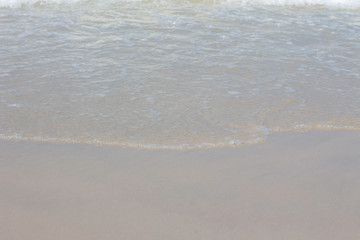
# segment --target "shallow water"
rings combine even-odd
[[[211,147],[260,142],[266,139],[269,133],[277,131],[294,131],[306,129],[360,129],[360,4],[350,0],[276,1],[140,1],[18,1],[0,0],[0,136],[4,139],[13,139],[91,143],[153,148],[186,148]]]

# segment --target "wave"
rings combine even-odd
[[[310,7],[315,6],[335,8],[346,9],[360,9],[360,1],[356,0],[0,0],[0,7],[5,8],[19,8],[29,6],[34,6],[32,7],[41,6],[56,5],[101,4],[132,3],[147,3],[166,4],[175,3],[182,4],[180,3],[187,4],[234,4],[244,6],[262,7],[266,6],[287,7]]]

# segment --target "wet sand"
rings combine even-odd
[[[209,240],[216,239],[277,240],[281,239],[294,240],[345,240],[360,239],[360,131],[311,131],[304,133],[281,133],[272,135],[266,143],[229,148],[205,149],[185,151],[127,149],[118,147],[30,142],[0,141],[0,235],[2,240],[47,240],[136,239]]]

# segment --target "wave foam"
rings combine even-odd
[[[185,1],[173,0],[107,0],[103,1],[99,0],[0,0],[0,7],[7,8],[18,8],[28,6],[36,6],[59,5],[69,5],[80,4],[113,3],[135,2],[144,3],[163,3],[180,2],[201,3],[218,4],[227,3],[236,4],[244,6],[275,6],[279,7],[284,6],[289,7],[293,6],[294,7],[318,6],[336,8],[352,9],[356,9],[360,8],[360,1],[356,0],[189,0]]]

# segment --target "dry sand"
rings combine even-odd
[[[6,240],[114,240],[152,240],[192,240],[232,239],[241,240],[333,240],[360,240],[360,132],[344,131],[313,131],[305,133],[275,133],[266,143],[229,148],[180,151],[125,149],[117,147],[27,142],[0,141],[0,240]]]

